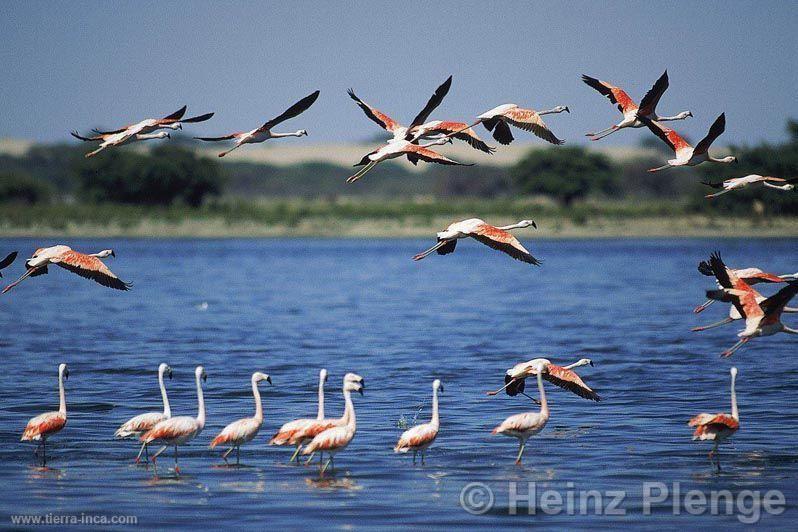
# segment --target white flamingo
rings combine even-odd
[[[158,370],[158,381],[163,404],[163,412],[149,412],[137,415],[127,421],[120,426],[115,433],[115,438],[123,438],[138,437],[152,428],[158,423],[171,417],[171,410],[165,386],[164,379],[165,374],[171,381],[173,373],[172,369],[167,363],[160,363]],[[145,461],[149,461],[149,455],[146,443],[142,444],[139,452],[135,460],[136,464],[140,461],[142,453],[146,452]]]
[[[394,448],[394,453],[406,453],[413,450],[413,463],[415,464],[417,455],[420,451],[422,466],[425,462],[425,454],[426,450],[435,440],[438,434],[439,428],[438,393],[444,393],[443,385],[439,379],[435,379],[432,384],[432,414],[430,422],[417,425],[403,432]]]
[[[272,385],[270,376],[261,372],[254,372],[251,377],[251,383],[255,406],[255,412],[254,417],[240,419],[227,425],[211,442],[210,447],[213,448],[219,445],[228,445],[231,447],[221,455],[226,464],[228,455],[235,449],[236,451],[236,465],[240,465],[240,446],[252,440],[258,433],[263,422],[263,414],[261,396],[258,387],[258,382],[265,381]]]
[[[784,191],[791,191],[795,189],[794,182],[798,182],[798,179],[789,180],[782,178],[752,174],[743,177],[728,179],[718,183],[714,183],[702,181],[702,184],[709,186],[716,189],[723,189],[719,192],[704,196],[709,199],[731,192],[735,190],[739,190],[753,184],[760,183],[766,187]]]
[[[86,137],[82,136],[75,131],[69,132],[72,136],[85,142],[100,142],[99,148],[93,151],[86,153],[84,157],[89,158],[99,153],[109,147],[120,146],[138,141],[168,138],[172,136],[167,132],[161,131],[147,134],[143,133],[134,133],[126,129],[117,133],[97,134],[91,137]]]

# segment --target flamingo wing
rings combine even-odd
[[[448,93],[452,80],[451,74],[436,90],[430,98],[425,106],[413,120],[408,127],[408,133],[405,140],[411,140],[413,136],[410,132],[413,128],[422,125],[427,119],[433,110],[437,108]]]
[[[472,166],[472,164],[461,163],[448,158],[434,151],[416,144],[409,144],[404,150],[408,155],[413,155],[419,159],[427,162],[448,165],[453,165]]]
[[[628,95],[625,91],[606,82],[583,74],[582,81],[586,84],[608,98],[612,103],[617,105],[619,111],[623,113],[627,111],[634,110],[638,108],[634,101]]]
[[[75,131],[71,131],[70,134],[74,137],[78,139],[86,142],[97,141],[104,141],[104,135],[100,134],[93,137],[86,137],[82,136]],[[119,131],[120,133],[126,129],[123,129]]]
[[[162,118],[158,121],[165,122],[174,122],[179,121],[184,115],[187,109],[187,105],[185,105],[175,112]]]
[[[514,259],[535,265],[540,265],[540,261],[533,256],[517,239],[517,238],[508,232],[488,224],[480,224],[473,229],[468,235],[486,245],[492,248],[503,252],[509,255]]]
[[[198,427],[195,419],[185,416],[168,419],[158,423],[151,429],[140,436],[140,441],[148,443],[156,440],[169,441],[184,437],[197,431]]]
[[[204,114],[200,115],[183,119],[169,119],[165,118],[158,121],[161,124],[169,124],[177,122],[184,123],[197,123],[201,122],[206,121],[213,117],[215,113],[211,112]]]
[[[659,122],[654,121],[645,116],[637,116],[648,128],[648,129],[664,142],[678,155],[678,152],[690,148],[690,144],[681,137],[678,133]]]
[[[430,445],[436,439],[438,432],[438,427],[433,426],[431,423],[425,423],[411,428],[405,431],[400,437],[394,449],[395,452],[406,452],[413,449]]]
[[[564,144],[564,140],[557,138],[551,131],[536,111],[532,110],[518,108],[514,108],[505,113],[505,120],[514,126],[532,133],[542,139],[553,144],[558,145]]]
[[[66,425],[67,419],[65,415],[58,412],[48,412],[32,418],[27,424],[22,434],[21,441],[39,440],[43,437],[61,430]]]
[[[553,384],[559,387],[569,391],[583,398],[595,401],[601,401],[600,396],[582,381],[582,379],[573,371],[557,365],[549,364],[546,371],[543,373],[542,377]]]
[[[303,98],[290,107],[280,115],[266,122],[259,128],[259,132],[267,131],[284,121],[297,116],[305,111],[315,102],[321,92],[318,90]]]
[[[18,253],[17,251],[13,251],[0,261],[0,270],[4,269],[11,265],[17,257]]]
[[[733,430],[739,429],[739,421],[730,415],[723,413],[716,414],[700,413],[689,420],[688,426],[696,427],[693,435],[694,439],[706,439],[704,436],[722,429]]]
[[[57,258],[52,260],[53,263],[81,276],[92,280],[102,285],[107,287],[125,291],[130,290],[132,284],[124,282],[120,279],[98,258],[70,250],[63,254]]]
[[[303,428],[295,432],[288,442],[289,444],[294,445],[304,440],[313,439],[320,434],[330,429],[336,428],[337,425],[335,420],[326,419],[322,420],[313,420]]]
[[[713,142],[718,137],[725,131],[725,113],[721,113],[710,128],[708,133],[696,146],[694,152],[698,154],[706,153]]]
[[[120,426],[114,434],[116,438],[124,438],[133,435],[139,435],[151,429],[158,423],[166,419],[163,413],[157,412],[151,412],[138,415],[132,418]]]
[[[448,122],[444,121],[429,129],[430,133],[454,134],[453,137],[469,144],[473,148],[486,153],[493,153],[496,149],[489,146],[483,141],[479,137],[467,124],[460,122]]]
[[[210,443],[211,448],[221,445],[240,442],[244,440],[250,439],[256,435],[261,425],[253,418],[243,418],[228,424]]]
[[[236,138],[237,134],[233,133],[225,136],[213,137],[192,137],[197,140],[213,142],[220,141],[231,140]]]
[[[402,126],[388,116],[377,109],[369,105],[356,96],[352,88],[347,91],[349,95],[363,111],[367,117],[376,123],[385,130],[392,132]]]
[[[649,116],[654,114],[658,103],[664,93],[668,89],[669,83],[667,69],[645,95],[641,101],[638,113],[645,116]]]
[[[761,302],[759,305],[765,314],[779,316],[788,302],[798,293],[798,281],[789,281],[787,286],[778,291],[777,293]]]
[[[311,442],[305,448],[302,454],[306,455],[316,451],[320,451],[335,450],[348,444],[351,439],[352,434],[344,427],[335,427],[324,431],[315,436]]]
[[[502,145],[509,145],[515,139],[507,123],[502,119],[492,119],[484,122],[485,125],[492,133],[493,138]]]

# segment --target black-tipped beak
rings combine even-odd
[[[538,226],[537,225],[533,220],[531,225],[532,225],[536,230]]]
[[[594,367],[594,364],[592,360],[589,362],[589,365],[592,367]]]
[[[173,372],[170,370],[167,375],[168,375],[168,377],[171,381],[173,378]]]
[[[114,251],[112,249],[110,255],[115,258],[116,256]]]
[[[207,380],[207,375],[205,374],[202,375],[203,382],[206,382]]]
[[[184,129],[182,127],[182,124],[178,123],[178,129],[180,130]]]
[[[358,393],[362,396],[364,395],[363,392],[364,388],[362,387],[358,389]]]
[[[568,113],[570,114],[570,111],[568,107],[566,106],[564,110]]]
[[[439,387],[439,389],[440,393],[444,393],[444,386],[441,384]]]
[[[64,371],[64,378],[65,380],[69,378],[69,371],[68,369]]]
[[[269,376],[267,376],[266,381],[271,385],[273,384],[272,381],[271,377]]]
[[[172,134],[168,133],[166,134],[166,138],[167,138],[171,139],[171,135]]]

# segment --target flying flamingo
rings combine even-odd
[[[435,379],[432,384],[433,395],[432,396],[432,416],[429,423],[421,424],[415,426],[403,432],[394,449],[394,453],[406,453],[413,450],[413,463],[415,464],[417,455],[420,451],[422,466],[425,462],[425,451],[435,440],[439,431],[438,392],[443,393],[444,389],[440,380]]]
[[[37,249],[31,258],[25,262],[27,270],[18,280],[5,287],[1,293],[6,293],[26,278],[48,274],[48,264],[55,264],[81,276],[92,280],[106,287],[125,291],[130,290],[132,284],[124,282],[115,275],[100,259],[115,255],[114,251],[109,249],[93,254],[85,254],[77,252],[65,245],[57,245],[50,247]]]
[[[655,172],[677,166],[695,166],[704,162],[725,163],[732,163],[737,162],[736,157],[730,156],[719,158],[714,158],[708,154],[709,146],[725,131],[725,113],[721,113],[711,126],[709,132],[694,148],[673,130],[644,116],[639,117],[648,128],[674,151],[676,158],[668,160],[666,165],[648,170],[650,172]]]
[[[195,375],[198,403],[198,413],[196,418],[185,416],[174,417],[160,422],[139,438],[145,445],[157,440],[165,445],[152,456],[152,465],[157,466],[156,461],[159,455],[165,451],[170,445],[174,445],[175,453],[174,457],[175,463],[175,473],[180,474],[178,462],[178,446],[187,443],[199,435],[203,429],[206,421],[205,406],[201,382],[207,379],[203,366],[196,366]]]
[[[352,183],[358,180],[378,164],[387,160],[394,159],[405,155],[411,163],[416,164],[420,160],[427,162],[448,165],[473,166],[473,164],[461,163],[446,157],[430,149],[430,146],[441,145],[452,141],[447,137],[442,137],[434,141],[423,144],[417,144],[413,141],[403,140],[390,140],[384,145],[365,155],[355,166],[364,166],[347,179],[346,183]]]
[[[124,127],[114,130],[105,131],[93,129],[94,133],[101,135],[110,135],[124,133],[130,135],[145,134],[149,134],[160,129],[182,130],[182,123],[197,123],[209,120],[215,113],[210,113],[188,118],[183,118],[188,107],[184,106],[181,109],[165,117],[159,119],[151,118],[145,119],[137,123],[128,125]]]
[[[582,81],[589,86],[608,98],[611,103],[617,105],[618,110],[623,114],[623,119],[617,124],[598,132],[585,134],[594,141],[598,140],[624,128],[640,128],[646,126],[637,116],[641,115],[658,122],[667,121],[682,120],[693,116],[690,111],[684,111],[673,116],[660,117],[656,113],[656,106],[669,85],[667,69],[647,93],[641,101],[640,107],[634,102],[624,90],[609,83],[586,75],[582,75]]]
[[[361,382],[351,381],[346,381],[343,390],[345,402],[345,409],[347,420],[345,425],[330,428],[321,432],[315,436],[302,452],[303,455],[311,455],[317,451],[322,452],[326,452],[330,455],[327,461],[320,469],[320,474],[323,475],[327,468],[332,464],[334,470],[334,455],[342,451],[347,447],[354,437],[356,433],[356,419],[355,412],[351,396],[351,392],[357,392],[363,395],[364,383],[361,378]]]
[[[82,136],[76,131],[69,132],[72,136],[85,142],[100,142],[99,148],[93,151],[86,153],[84,157],[89,158],[109,147],[119,146],[138,141],[168,138],[172,138],[170,134],[162,131],[154,133],[133,133],[126,129],[116,133],[99,133],[89,137]]]
[[[515,463],[520,464],[525,445],[528,438],[542,431],[546,424],[549,418],[549,410],[542,380],[542,376],[545,370],[545,364],[542,362],[538,362],[534,370],[536,372],[541,406],[540,412],[530,412],[513,415],[509,417],[499,425],[493,429],[492,434],[500,434],[511,437],[519,439],[519,451]]]
[[[18,251],[13,251],[0,261],[0,278],[2,278],[2,270],[6,268],[12,264],[18,255]]]
[[[59,386],[59,410],[41,414],[29,420],[21,437],[21,441],[38,441],[42,449],[42,466],[46,466],[46,439],[50,436],[58,432],[63,429],[67,422],[67,413],[65,395],[64,380],[68,379],[69,373],[67,366],[64,362],[59,365],[59,374],[58,378]],[[38,445],[35,454],[38,455]]]
[[[557,106],[549,110],[538,111],[522,108],[512,103],[498,106],[478,116],[476,121],[472,126],[482,123],[488,131],[492,132],[493,138],[501,144],[509,145],[514,139],[509,126],[513,126],[529,132],[546,141],[556,145],[564,144],[564,141],[555,136],[541,118],[543,115],[570,112],[568,106]]]
[[[798,281],[789,281],[787,285],[772,296],[759,303],[756,299],[756,292],[743,281],[729,273],[719,254],[713,254],[710,260],[710,264],[722,288],[718,290],[707,290],[707,298],[733,303],[742,316],[746,321],[746,328],[737,335],[741,339],[733,346],[720,355],[724,357],[730,356],[754,337],[775,335],[780,332],[791,334],[798,334],[798,329],[793,329],[786,326],[781,322],[781,316],[787,303],[798,293]]]
[[[230,445],[230,448],[221,455],[227,465],[227,457],[235,448],[236,452],[236,465],[240,465],[240,446],[244,443],[251,441],[258,433],[263,422],[263,414],[261,398],[257,383],[264,380],[270,384],[272,383],[269,375],[261,372],[256,372],[252,374],[251,383],[255,404],[255,413],[254,417],[248,418],[243,418],[229,424],[212,440],[210,447],[214,448],[219,445]]]
[[[731,406],[732,410],[731,415],[724,413],[713,414],[705,413],[701,413],[695,416],[688,422],[688,426],[696,427],[693,436],[693,440],[712,440],[714,443],[709,455],[711,464],[714,456],[718,459],[716,461],[718,472],[721,468],[719,458],[717,458],[718,445],[735,434],[739,427],[739,416],[736,398],[735,381],[737,374],[737,368],[733,366],[730,370],[731,378]]]
[[[782,178],[768,176],[764,176],[756,174],[752,174],[743,177],[728,179],[718,183],[714,183],[702,181],[702,184],[709,186],[716,189],[723,189],[719,192],[704,196],[709,199],[737,190],[744,188],[751,184],[760,183],[766,187],[786,191],[791,191],[795,189],[795,185],[792,183],[798,182],[798,179],[789,180]]]
[[[139,437],[144,433],[148,431],[158,423],[171,417],[171,410],[164,382],[164,375],[168,376],[171,381],[172,377],[172,369],[167,363],[160,363],[158,370],[158,381],[163,404],[163,412],[149,412],[138,415],[130,419],[121,425],[114,434],[116,438],[122,438]],[[135,460],[135,464],[140,461],[142,453],[146,452],[145,461],[149,462],[149,455],[146,442],[141,447],[141,448]]]
[[[544,369],[543,378],[555,385],[571,392],[583,398],[595,401],[600,401],[600,396],[582,381],[580,377],[572,369],[587,365],[594,366],[592,360],[585,358],[566,366],[554,365],[550,360],[543,358],[537,358],[529,361],[520,363],[507,370],[505,374],[505,386],[486,395],[494,396],[503,390],[510,396],[514,396],[518,394],[526,395],[524,391],[526,378],[536,374],[537,369],[541,364]]]
[[[752,267],[740,269],[731,269],[726,267],[730,275],[732,274],[743,281],[750,286],[761,283],[782,283],[791,280],[795,280],[793,275],[784,275],[780,276],[770,273],[765,272],[758,268]],[[701,261],[698,266],[698,271],[703,275],[710,277],[714,277],[715,275],[709,262],[707,261]],[[715,301],[710,299],[705,302],[694,309],[694,313],[700,313]]]
[[[232,148],[218,154],[219,157],[223,157],[232,151],[245,144],[249,144],[260,143],[273,138],[296,137],[307,136],[307,131],[302,129],[295,132],[283,133],[275,133],[271,131],[273,127],[289,119],[297,116],[305,111],[315,102],[321,92],[317,90],[297,102],[277,117],[266,122],[261,126],[250,131],[233,133],[225,136],[215,137],[193,137],[198,140],[214,142],[219,141],[234,140],[235,144]]]
[[[700,332],[719,327],[733,322],[744,318],[743,317],[739,310],[733,304],[729,309],[728,317],[720,321],[706,325],[694,327],[690,330],[694,332]],[[755,296],[755,300],[758,304],[768,299],[752,288],[751,289]],[[798,313],[798,308],[785,306],[782,312],[785,313]],[[708,300],[713,302],[715,300]]]
[[[453,223],[444,231],[437,233],[437,244],[413,257],[415,261],[421,260],[433,252],[443,255],[454,252],[458,239],[470,237],[492,248],[503,252],[517,260],[534,265],[540,265],[540,261],[531,255],[517,239],[507,231],[520,228],[537,227],[536,223],[531,220],[523,220],[515,224],[498,227],[490,225],[478,218],[473,218]]]
[[[317,417],[314,419],[307,418],[294,420],[284,424],[272,438],[269,442],[270,445],[276,445],[280,446],[289,445],[296,445],[296,449],[289,461],[290,462],[296,459],[303,443],[312,439],[312,436],[292,444],[294,437],[301,431],[312,425],[325,419],[324,400],[324,385],[327,380],[328,373],[326,369],[321,369],[319,374],[318,395],[318,408]]]

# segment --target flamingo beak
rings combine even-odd
[[[265,380],[271,385],[273,385],[271,377],[268,374]]]
[[[568,107],[566,105],[564,109],[567,113],[569,113],[570,115],[570,111]]]
[[[173,377],[173,373],[171,369],[170,369],[168,373],[168,377],[171,381]]]

